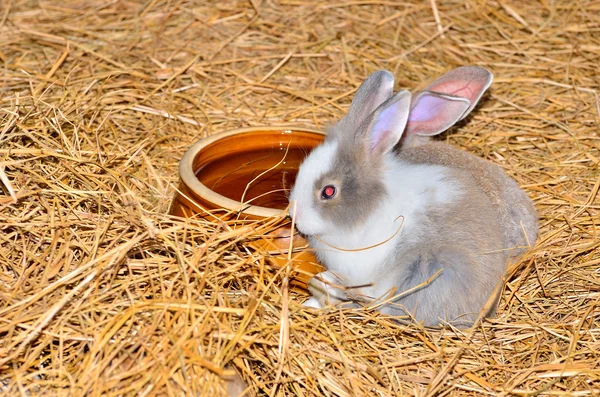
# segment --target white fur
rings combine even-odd
[[[315,208],[315,202],[316,198],[314,190],[314,182],[331,169],[335,156],[337,156],[337,142],[328,141],[314,149],[301,165],[296,179],[295,184],[290,196],[290,201],[295,204],[296,220],[296,224],[299,230],[308,235],[318,235],[325,231],[326,226],[322,221]],[[290,213],[294,215],[294,208],[291,208]]]
[[[338,275],[328,271],[318,273],[318,276],[312,278],[309,282],[308,288],[313,297],[304,303],[305,306],[320,308],[329,302],[333,304],[346,300],[346,292],[342,289],[335,288],[338,286],[345,285],[345,280],[342,280]]]
[[[366,222],[351,229],[343,229],[335,225],[328,225],[320,219],[316,211],[305,211],[305,207],[312,207],[308,204],[313,202],[312,179],[317,173],[314,168],[307,170],[293,194],[302,210],[296,221],[302,231],[308,234],[311,245],[317,252],[319,258],[328,270],[338,275],[346,281],[346,286],[357,286],[373,283],[372,287],[362,290],[371,298],[380,298],[389,291],[398,281],[386,276],[385,261],[394,251],[401,239],[419,239],[423,236],[417,236],[420,214],[426,213],[431,206],[440,207],[451,203],[459,198],[461,189],[458,183],[447,180],[448,168],[436,165],[417,165],[400,162],[393,154],[388,154],[385,159],[386,169],[383,176],[388,192],[387,198],[379,204],[375,212],[368,218]],[[368,247],[385,241],[395,234],[402,223],[400,231],[395,237],[386,243],[374,248],[352,252],[346,252],[332,248],[317,239],[314,235],[329,244],[344,249],[355,249]],[[307,164],[313,168],[323,152],[331,155],[330,149],[325,149],[321,152],[317,152],[314,160],[309,157]],[[310,185],[310,197],[297,190],[303,189]],[[403,225],[401,218],[393,221],[400,216],[404,217]],[[301,168],[299,175],[304,172]]]
[[[323,305],[317,298],[311,297],[302,304],[302,305],[306,307],[310,307],[319,309],[323,307]]]

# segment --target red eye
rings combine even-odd
[[[321,193],[321,197],[324,199],[328,200],[334,197],[336,193],[336,187],[332,185],[328,185],[324,187]]]

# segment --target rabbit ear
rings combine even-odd
[[[439,134],[468,115],[475,106],[483,94],[492,83],[493,75],[486,69],[474,66],[469,66],[456,69],[442,76],[426,87],[425,90],[416,95],[411,108],[411,112],[407,127],[407,134],[414,135],[414,134],[427,136]]]
[[[443,75],[427,86],[423,91],[430,91],[467,99],[470,103],[469,107],[465,112],[460,119],[465,118],[475,106],[483,94],[489,87],[493,80],[493,74],[484,68],[476,66],[465,66],[453,70]]]
[[[418,94],[414,101],[415,103],[411,110],[406,129],[408,135],[422,135],[427,136],[436,135],[444,131],[459,121],[464,113],[468,110],[470,103],[467,99],[425,91]]]
[[[393,149],[400,139],[403,133],[407,123],[410,109],[411,97],[411,93],[406,90],[402,90],[379,106],[372,115],[372,119],[365,130],[359,132],[363,137],[363,145],[371,157],[379,157]]]
[[[393,93],[394,77],[389,71],[381,70],[372,74],[361,84],[356,93],[344,121],[350,124],[343,126],[353,130],[358,129],[361,125],[380,105],[391,97]]]

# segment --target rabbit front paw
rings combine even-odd
[[[335,305],[348,300],[348,298],[344,289],[342,289],[344,285],[342,279],[330,271],[326,271],[318,274],[309,280],[308,288],[312,295],[310,299],[306,301],[303,305],[307,307],[321,308],[328,305]]]
[[[319,309],[323,307],[323,306],[319,300],[314,297],[311,297],[302,304],[302,306],[307,307],[309,307]]]

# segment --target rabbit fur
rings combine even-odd
[[[502,279],[508,261],[518,257],[536,240],[538,227],[536,210],[528,196],[499,166],[444,143],[431,141],[431,137],[444,131],[469,114],[492,81],[492,73],[480,67],[468,66],[448,72],[414,96],[406,90],[393,94],[394,77],[387,71],[374,72],[358,89],[347,114],[329,130],[324,143],[312,151],[302,164],[290,196],[292,213],[298,230],[304,234],[327,270],[312,279],[308,287],[313,296],[304,304],[315,307],[344,302],[373,303],[384,313],[394,316],[410,316],[426,325],[434,326],[446,321],[462,327],[471,325]]]

